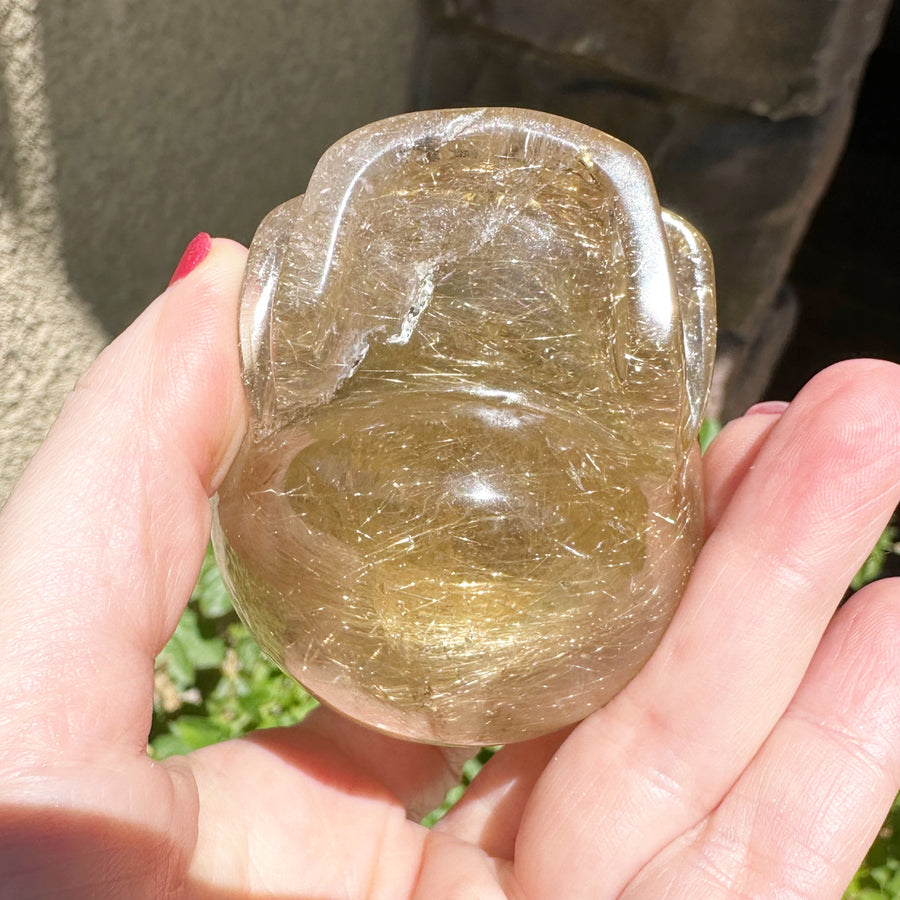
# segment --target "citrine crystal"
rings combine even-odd
[[[263,221],[251,246],[240,315],[241,349],[252,424],[218,497],[215,542],[221,568],[240,614],[266,653],[321,700],[356,720],[395,735],[430,742],[469,745],[505,743],[556,730],[603,705],[632,678],[653,651],[676,607],[702,539],[698,430],[710,382],[714,339],[713,266],[704,240],[682,219],[660,208],[646,164],[635,151],[603,133],[551,115],[523,110],[483,109],[412,113],[370,125],[341,140],[323,156],[304,195],[277,208]]]

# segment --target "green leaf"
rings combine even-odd
[[[221,618],[233,612],[233,606],[216,563],[211,545],[207,550],[197,584],[192,595],[192,600],[202,615],[209,619]]]
[[[705,453],[712,441],[721,430],[723,426],[718,420],[709,418],[702,421],[699,436],[699,441],[702,453]]]
[[[183,715],[169,723],[170,732],[189,750],[198,749],[226,739],[231,736],[229,729],[206,717],[193,715]]]
[[[900,796],[895,802],[876,840],[859,870],[844,895],[847,900],[900,900]]]
[[[150,753],[153,758],[157,760],[161,760],[176,755],[183,755],[190,751],[191,748],[187,746],[183,740],[170,733],[164,733],[157,736],[150,744]]]
[[[184,612],[173,636],[172,640],[183,649],[192,662],[195,668],[200,670],[216,668],[222,664],[225,654],[225,643],[220,637],[204,637],[200,630],[198,613],[189,606]]]
[[[882,534],[863,565],[854,577],[850,586],[852,590],[857,590],[881,576],[888,558],[895,550],[897,535],[897,529],[889,525]]]
[[[196,669],[184,643],[174,635],[160,653],[160,661],[172,682],[179,691],[183,691],[195,683]]]
[[[197,670],[208,670],[218,668],[224,660],[225,650],[224,641],[218,637],[204,637],[201,631],[198,613],[190,606],[185,609],[173,635],[160,654],[160,661],[172,682],[179,691],[184,691],[196,684]]]

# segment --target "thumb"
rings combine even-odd
[[[0,516],[0,605],[4,613],[0,636],[0,681],[4,686],[4,708],[11,713],[17,750],[42,754],[79,747],[82,752],[127,740],[143,752],[150,718],[154,658],[174,628],[195,580],[208,538],[210,515],[208,500],[235,453],[245,429],[246,412],[239,372],[236,304],[247,250],[227,240],[214,240],[207,256],[190,274],[170,286],[98,359],[81,379]]]

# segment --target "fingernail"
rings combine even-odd
[[[169,286],[181,280],[197,267],[206,257],[211,249],[212,239],[208,233],[201,232],[188,244],[169,282]]]
[[[752,406],[746,411],[745,415],[778,415],[783,413],[789,406],[788,402],[784,401],[773,400],[759,403]]]

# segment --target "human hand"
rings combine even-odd
[[[166,291],[84,376],[0,519],[0,897],[175,898],[499,898],[550,900],[589,898],[838,897],[884,819],[900,777],[900,587],[892,580],[868,586],[833,614],[847,584],[900,499],[900,368],[861,360],[832,368],[815,379],[784,413],[749,415],[726,427],[705,457],[709,537],[675,619],[650,663],[616,699],[569,732],[505,747],[487,764],[459,804],[430,832],[406,816],[437,804],[458,774],[454,752],[395,741],[319,708],[299,726],[262,732],[159,763],[146,757],[155,657],[174,628],[198,572],[210,530],[209,502],[239,444],[246,422],[234,325],[244,249],[218,240],[204,263]]]

